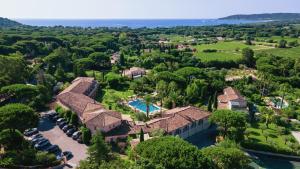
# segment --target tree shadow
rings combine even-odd
[[[260,136],[260,133],[259,133],[255,131],[251,131],[250,134],[256,136]]]
[[[44,116],[45,117],[41,117],[39,122],[38,129],[40,131],[47,131],[53,129],[55,127],[55,123],[50,120],[49,118]]]

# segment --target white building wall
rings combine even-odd
[[[183,132],[184,128],[185,127],[181,128],[180,127],[181,133],[182,134],[176,134],[176,131],[173,132],[172,135],[178,135],[182,138],[184,138],[184,139],[193,135],[199,132],[207,129],[208,127],[209,129],[210,124],[208,120],[208,117],[207,119],[203,119],[203,121],[199,126],[199,121],[196,122],[196,126],[193,128],[191,128],[192,124],[189,124],[189,129],[187,131]]]

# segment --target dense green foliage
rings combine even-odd
[[[142,157],[149,159],[155,163],[160,164],[167,169],[191,169],[210,168],[213,166],[212,162],[201,153],[197,148],[182,140],[178,138],[174,137],[163,137],[161,138],[154,138],[141,143],[136,147],[137,154]]]

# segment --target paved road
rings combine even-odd
[[[38,128],[42,135],[46,138],[52,143],[50,144],[56,144],[60,147],[62,151],[71,151],[73,155],[73,156],[68,162],[68,164],[74,168],[79,164],[79,161],[85,159],[87,156],[86,151],[87,153],[87,146],[83,144],[80,144],[75,141],[71,138],[66,135],[61,129],[47,118],[46,117],[42,117],[40,121],[39,126]]]

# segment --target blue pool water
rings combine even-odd
[[[130,101],[128,104],[133,107],[145,113],[147,112],[147,107],[143,100],[139,99],[137,99],[133,101]],[[149,113],[153,113],[154,112],[160,110],[160,108],[152,104],[150,104],[149,109]]]

